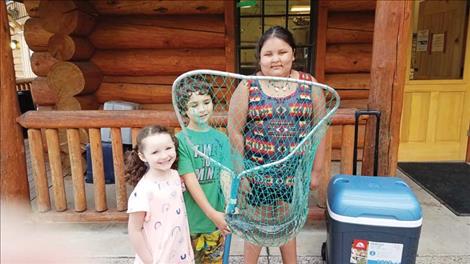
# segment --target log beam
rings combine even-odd
[[[65,96],[61,98],[59,98],[58,102],[56,104],[56,109],[59,110],[67,111],[76,110],[96,110],[99,108],[99,104],[94,94],[87,94],[89,95],[75,96]]]
[[[225,70],[225,50],[223,48],[219,49],[146,49],[118,51],[114,50],[109,51],[97,50],[91,60],[95,64],[100,68],[104,75],[132,75],[136,76],[149,75],[167,75],[180,74],[187,71],[203,68],[217,70]]]
[[[372,44],[336,44],[334,45],[328,45],[326,50],[325,67],[325,73],[352,73],[369,72],[371,65]]]
[[[51,69],[47,77],[49,86],[57,91],[58,97],[81,95],[92,93],[96,91],[101,83],[102,79],[102,75],[100,69],[92,63],[88,62],[57,62]]]
[[[96,92],[97,101],[102,104],[107,101],[118,100],[130,101],[141,104],[151,104],[170,103],[172,99],[171,85],[163,85],[141,84],[112,83],[111,83],[102,83],[100,87]]]
[[[371,71],[371,84],[368,105],[369,109],[378,109],[382,114],[381,118],[378,163],[379,166],[378,175],[396,175],[398,151],[400,123],[403,99],[405,76],[407,61],[406,51],[410,40],[412,5],[413,1],[377,1]],[[375,121],[372,117],[366,125],[366,139],[364,149],[364,157],[362,169],[363,175],[373,174],[374,135]]]
[[[48,53],[50,52],[34,52],[31,56],[31,66],[33,73],[34,73],[38,76],[42,77],[46,77],[53,65],[59,61],[53,57]]]
[[[341,89],[369,89],[370,85],[370,73],[351,73],[349,74],[325,74],[325,83],[336,89],[340,88]]]
[[[51,55],[58,60],[64,61],[75,60],[73,61],[87,60],[91,57],[94,51],[94,46],[87,38],[77,37],[61,34],[55,34],[49,38],[48,45],[48,50]]]
[[[39,17],[39,6],[40,0],[23,0],[23,3],[25,7],[26,11],[30,17],[35,17],[35,18]]]
[[[101,15],[127,15],[131,14],[144,15],[178,15],[205,14],[223,14],[224,10],[224,1],[218,0],[177,1],[167,0],[162,1],[130,0],[116,0],[112,1],[94,0],[90,1],[96,10]]]
[[[36,105],[46,106],[47,105],[54,105],[57,103],[58,99],[56,91],[52,89],[48,86],[47,79],[47,78],[42,77],[38,77],[32,81],[31,89],[31,93],[33,101]]]
[[[87,1],[80,1],[64,0],[60,1],[42,0],[39,5],[39,12],[41,24],[44,29],[52,33],[58,33],[68,35],[86,36],[90,34],[95,24],[96,14]]]
[[[328,0],[330,1],[325,1],[328,5],[329,10],[334,11],[368,11],[375,10],[376,6],[376,0],[358,0],[354,1],[336,0]]]
[[[132,16],[124,16],[117,19],[111,16],[100,18],[95,28],[89,37],[90,40],[97,49],[130,49],[181,48],[224,48],[224,24],[223,17],[219,15],[210,15],[206,16],[144,16],[140,17]]]
[[[48,51],[48,43],[49,39],[53,34],[47,31],[41,26],[39,18],[29,18],[24,25],[24,37],[26,42],[31,50],[36,52],[41,51]]]
[[[340,29],[328,28],[327,31],[326,36],[327,34],[326,39],[327,43],[333,44],[340,43],[372,43],[373,39],[373,32],[371,31],[354,30],[348,29]]]
[[[331,12],[328,16],[327,43],[331,44],[336,43],[372,43],[373,39],[374,16],[374,12]]]

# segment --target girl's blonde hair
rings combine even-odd
[[[160,126],[156,125],[154,126],[148,126],[141,129],[137,135],[136,142],[136,146],[130,151],[126,152],[125,164],[125,168],[124,173],[126,182],[134,186],[137,184],[140,179],[144,176],[148,169],[146,163],[141,160],[138,154],[143,148],[142,141],[146,138],[153,135],[158,134],[165,134],[169,135],[172,139],[174,143],[175,147],[176,154],[176,159],[171,168],[176,169],[177,168],[178,154],[178,142],[172,133],[169,132],[167,128]]]

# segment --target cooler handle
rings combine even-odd
[[[359,117],[362,115],[374,115],[376,118],[375,140],[374,153],[374,175],[375,177],[378,173],[378,156],[379,138],[380,120],[381,112],[377,110],[359,110],[355,112],[355,125],[354,141],[353,164],[353,175],[357,175],[357,151],[358,137],[358,133]]]

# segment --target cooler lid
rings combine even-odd
[[[328,188],[328,211],[338,216],[345,216],[349,219],[350,217],[365,218],[374,218],[395,220],[402,221],[417,221],[422,219],[422,213],[420,205],[414,194],[406,183],[399,178],[395,177],[363,176],[341,175],[336,175],[330,180]]]

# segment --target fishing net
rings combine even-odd
[[[226,200],[226,220],[233,233],[252,243],[263,246],[280,246],[296,236],[306,221],[308,210],[308,199],[312,168],[316,151],[334,113],[339,105],[339,97],[333,89],[325,85],[305,80],[287,78],[258,76],[249,76],[209,70],[198,70],[184,73],[176,79],[172,88],[173,104],[185,139],[198,156],[217,169],[212,173],[220,176],[220,185]],[[209,122],[209,126],[225,133],[227,144],[230,148],[229,155],[215,155],[206,151],[198,144],[193,144],[188,122],[187,108],[188,96],[202,90],[210,90],[213,106],[213,114]],[[264,87],[270,87],[273,92],[277,91],[286,96],[280,97],[263,95]],[[234,92],[237,87],[246,97],[235,96]]]

